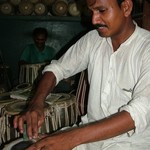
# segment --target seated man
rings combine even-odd
[[[19,81],[20,83],[24,82],[28,82],[33,83],[36,78],[41,72],[44,66],[51,61],[54,57],[56,53],[55,49],[45,44],[46,41],[48,37],[48,33],[46,29],[44,28],[38,27],[40,28],[35,28],[32,35],[34,43],[27,45],[23,51],[19,61],[20,69]]]
[[[48,34],[47,30],[44,28],[35,28],[33,32],[33,39],[34,43],[27,45],[28,46],[24,49],[20,59],[19,64],[34,64],[39,63],[50,62],[54,57],[56,53],[55,49],[45,44],[46,40],[47,40]]]
[[[131,13],[133,8],[133,0],[87,0],[88,7],[93,12],[92,17],[92,22],[96,28],[85,35],[79,40],[58,60],[53,60],[51,64],[46,66],[43,72],[43,77],[39,84],[37,90],[26,111],[14,118],[14,127],[19,129],[22,134],[24,121],[27,123],[27,132],[30,139],[38,136],[38,129],[44,121],[44,101],[47,95],[55,86],[59,81],[70,76],[87,69],[89,86],[88,103],[87,114],[81,118],[83,125],[50,135],[42,139],[30,146],[27,150],[69,150],[73,149],[78,150],[150,150],[150,70],[150,32],[139,27],[132,19]]]

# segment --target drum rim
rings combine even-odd
[[[52,104],[59,101],[63,102],[63,101],[71,99],[73,95],[72,94],[62,93],[50,93],[47,97],[45,101],[50,104]],[[51,95],[55,95],[59,97],[51,101],[49,101],[51,96]],[[60,98],[63,96],[64,96],[64,98]]]
[[[12,144],[16,144],[23,141],[23,138],[20,138],[16,140],[11,142],[10,143],[6,144],[2,150],[12,150],[10,148],[12,148]],[[9,148],[9,149],[8,149]]]
[[[24,138],[19,138],[15,139],[15,140],[10,142],[5,145],[4,146],[2,150],[11,150],[12,146],[13,146],[21,142],[26,141],[24,142],[29,141],[30,141],[34,143],[34,141],[32,140],[28,140],[30,139],[26,140],[22,139]]]
[[[11,107],[16,106],[14,105],[20,103],[27,104],[30,102],[27,100],[19,100],[17,101],[16,101],[5,106],[5,110],[8,115],[16,115],[24,111],[24,110],[19,111],[13,110],[12,111],[13,108]],[[45,105],[45,109],[49,107],[49,106],[46,102]]]

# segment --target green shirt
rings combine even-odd
[[[33,44],[31,44],[27,46],[24,50],[21,56],[20,60],[23,60],[31,64],[41,63],[51,61],[54,57],[56,53],[56,51],[51,47],[45,45],[45,47],[43,51],[39,51],[35,45]]]

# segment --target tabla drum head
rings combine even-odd
[[[24,150],[30,146],[31,144],[32,146],[32,141],[21,141],[21,142],[13,146],[12,146],[11,150]]]
[[[22,15],[31,15],[33,13],[34,9],[34,7],[32,3],[25,1],[24,1],[20,3],[19,6],[19,10]]]
[[[27,108],[28,104],[29,101],[23,100],[21,101],[19,101],[6,105],[5,109],[7,113],[7,114],[16,115],[23,111]],[[45,102],[45,108],[49,107],[48,106],[47,102],[46,104]]]
[[[11,104],[6,105],[5,109],[9,115],[10,112],[11,115],[15,115],[19,113],[24,110],[25,110],[25,109],[27,106],[27,101],[18,101],[20,102],[15,102]]]
[[[65,0],[56,0],[54,4],[52,6],[52,14],[56,15],[57,16],[62,16],[66,14],[68,10],[68,2]]]
[[[47,96],[46,101],[47,103],[52,104],[58,101],[60,101],[67,100],[71,98],[71,95],[66,93],[51,93]]]
[[[47,10],[46,6],[42,3],[38,3],[36,4],[35,5],[35,6],[34,10],[37,15],[42,15],[46,14]]]
[[[6,2],[2,4],[1,3],[0,10],[1,8],[1,13],[5,15],[9,15],[13,13],[14,9],[12,5],[10,3]]]
[[[5,93],[0,94],[0,103],[7,102],[8,101],[12,101],[10,97],[10,93],[9,92],[5,92]]]
[[[80,11],[79,11],[76,3],[74,2],[70,3],[69,3],[68,7],[68,11],[71,16],[80,16]]]
[[[33,142],[29,140],[25,141],[21,138],[19,139],[18,139],[9,143],[4,146],[3,150],[24,150],[29,147],[29,146],[33,144]]]
[[[13,90],[13,91],[20,90],[30,90],[32,86],[31,85],[30,83],[24,83],[17,85]]]

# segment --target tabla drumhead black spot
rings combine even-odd
[[[24,150],[29,147],[29,146],[33,144],[33,142],[31,141],[20,141],[22,142],[18,143],[11,148],[11,150]]]

